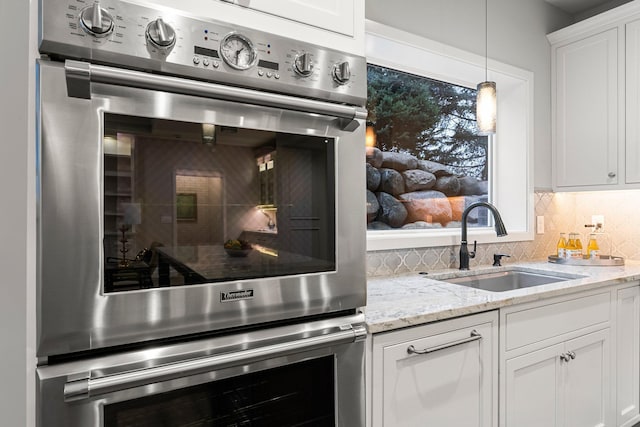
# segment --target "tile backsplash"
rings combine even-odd
[[[640,190],[568,193],[535,192],[535,216],[545,216],[545,234],[535,234],[533,241],[488,244],[478,245],[477,256],[471,261],[472,265],[485,265],[493,263],[493,253],[503,253],[512,256],[503,262],[503,266],[515,261],[541,260],[554,253],[558,237],[560,232],[581,232],[584,246],[590,229],[585,228],[584,224],[591,224],[591,215],[604,215],[604,235],[598,236],[601,252],[623,257],[629,260],[640,260],[640,223],[636,223],[634,219],[640,209]],[[453,268],[457,267],[459,245],[438,247],[393,250],[383,251],[371,251],[367,253],[367,273],[369,277]]]

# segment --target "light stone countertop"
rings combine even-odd
[[[640,261],[627,261],[625,266],[577,266],[561,265],[544,262],[516,263],[506,265],[502,267],[477,266],[466,272],[455,270],[438,270],[425,275],[417,273],[372,278],[368,280],[368,293],[365,311],[367,325],[370,333],[378,333],[464,315],[486,311],[516,304],[540,300],[562,295],[620,284],[640,279]],[[580,275],[585,277],[504,292],[492,292],[444,282],[437,280],[483,272],[492,272],[517,269],[526,271],[571,276]]]

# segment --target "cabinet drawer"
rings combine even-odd
[[[497,425],[497,312],[490,312],[379,334],[373,336],[371,399],[370,405],[372,421],[369,425],[376,427],[460,426],[471,427],[491,427]]]
[[[583,297],[506,313],[505,318],[505,343],[507,351],[511,350],[588,327],[609,321],[611,316],[610,309],[610,292]]]

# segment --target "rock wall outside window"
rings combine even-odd
[[[456,176],[444,165],[427,160],[421,160],[410,154],[395,152],[386,152],[374,147],[368,147],[366,160],[367,194],[367,229],[372,230],[457,228],[461,226],[462,213],[467,206],[478,201],[488,201],[488,183],[469,176]],[[488,226],[488,217],[486,209],[472,209],[468,217],[468,226]]]

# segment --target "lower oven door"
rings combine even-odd
[[[364,362],[366,330],[362,324],[362,315],[246,332],[229,336],[200,340],[42,367],[38,368],[38,426],[56,427],[189,426],[364,426]]]

